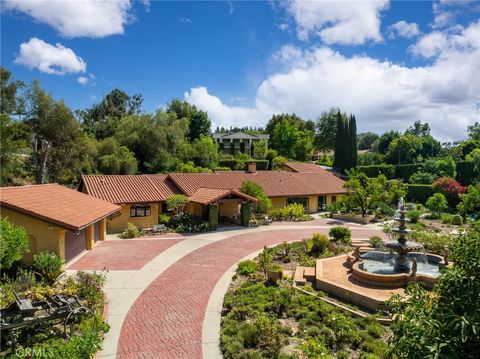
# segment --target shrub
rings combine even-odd
[[[33,266],[35,272],[39,274],[43,281],[50,285],[54,284],[57,279],[63,272],[63,268],[64,262],[62,258],[57,254],[53,252],[41,252],[41,253],[34,255],[33,262],[32,266]]]
[[[442,222],[442,223],[447,224],[451,224],[452,222],[452,217],[454,217],[450,214],[448,213],[442,213],[440,217]]]
[[[377,177],[381,174],[386,175],[384,176],[388,179],[393,179],[395,176],[395,166],[386,164],[381,164],[381,165],[359,166],[357,166],[357,170],[360,172],[364,173],[367,177],[374,178],[372,177]]]
[[[443,194],[447,200],[449,205],[453,207],[459,203],[459,195],[464,194],[468,188],[462,185],[452,178],[446,177],[442,177],[435,181],[432,187],[437,191]]]
[[[423,166],[423,164],[402,164],[404,165],[399,165],[395,166],[396,170],[396,178],[401,179],[405,182],[407,182],[414,173],[420,171]]]
[[[351,230],[347,227],[334,227],[330,229],[329,234],[333,239],[336,243],[338,241],[344,244],[350,244],[351,242]]]
[[[451,224],[457,226],[461,226],[463,224],[463,220],[461,216],[458,214],[454,214],[456,215],[453,215],[451,220]]]
[[[257,262],[256,262],[252,260],[245,260],[238,263],[237,273],[243,275],[249,275],[254,273],[258,271],[259,269]]]
[[[426,251],[435,253],[443,255],[445,251],[445,247],[451,247],[454,241],[451,235],[443,232],[423,231],[412,231],[412,238],[416,241],[423,245]]]
[[[76,275],[75,281],[75,285],[77,289],[77,295],[81,298],[86,302],[86,306],[95,312],[99,307],[103,305],[104,301],[102,288],[105,283],[106,278],[103,274],[95,273],[87,273],[82,271],[78,271]]]
[[[466,217],[469,215],[474,215],[478,217],[478,215],[480,212],[480,184],[475,184],[477,185],[472,185],[468,187],[468,191],[460,196],[461,200],[457,208],[462,215]]]
[[[369,238],[370,245],[371,244],[374,248],[381,248],[383,245],[383,240],[378,236],[373,236]]]
[[[0,269],[3,271],[10,269],[15,262],[21,260],[24,253],[29,251],[29,244],[27,234],[23,227],[17,226],[13,224],[6,218],[2,217],[1,219],[0,240]]]
[[[413,184],[426,184],[431,185],[435,180],[437,178],[435,174],[430,173],[426,172],[416,172],[410,177],[409,182]]]
[[[323,254],[329,243],[329,241],[328,237],[323,234],[319,233],[315,233],[310,239],[311,243],[310,253],[311,253],[318,256],[318,255]]]
[[[219,210],[218,205],[209,205],[209,223],[208,221],[211,230],[217,230],[218,226],[218,216]]]
[[[167,224],[170,220],[170,215],[164,214],[159,214],[159,220],[158,218],[159,224]]]
[[[126,227],[123,232],[119,235],[120,238],[127,239],[135,238],[140,236],[141,234],[141,232],[138,227],[134,224],[130,222],[127,222]]]
[[[234,159],[221,159],[223,160],[219,160],[219,166],[222,167],[227,167],[231,169],[231,170],[235,170],[238,169],[240,163],[238,160]]]
[[[409,218],[411,223],[417,223],[419,220],[421,216],[422,212],[419,210],[418,210],[414,209],[416,210],[411,210],[407,212],[406,216]]]
[[[427,201],[426,205],[427,207],[430,211],[433,218],[438,218],[440,217],[440,213],[447,209],[448,205],[447,201],[445,197],[442,193],[436,193],[430,197]]]
[[[292,203],[290,204],[278,209],[273,209],[269,212],[269,216],[274,220],[281,221],[304,221],[313,219],[311,216],[305,214],[304,206],[299,203]]]
[[[469,185],[473,183],[475,178],[475,174],[474,165],[473,161],[459,161],[461,162],[457,162],[456,166],[457,172],[457,181],[463,185]]]

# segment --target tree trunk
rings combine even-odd
[[[48,141],[42,139],[41,142],[41,148],[37,151],[36,158],[37,156],[36,171],[36,176],[37,184],[44,184],[46,179],[47,173],[47,163],[48,157],[50,150],[51,147]]]

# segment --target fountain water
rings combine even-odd
[[[410,273],[410,267],[407,255],[408,253],[416,251],[423,251],[423,247],[421,244],[411,241],[406,241],[411,231],[405,227],[408,220],[405,214],[406,213],[403,198],[400,198],[398,209],[395,215],[394,220],[398,222],[398,227],[394,228],[392,231],[398,239],[394,241],[390,241],[385,244],[386,247],[391,249],[398,254],[395,258],[394,271],[396,273]]]

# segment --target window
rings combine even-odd
[[[288,198],[287,199],[287,204],[298,203],[303,205],[306,211],[307,210],[309,209],[309,198],[307,197],[290,197]]]
[[[332,196],[331,199],[331,203],[336,203],[336,196]]]
[[[326,208],[327,199],[326,196],[318,196],[318,210],[320,211],[324,211]]]
[[[151,210],[150,205],[143,205],[135,204],[130,207],[130,217],[146,217],[151,215]]]

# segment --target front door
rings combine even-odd
[[[326,209],[326,204],[327,204],[326,200],[326,196],[318,196],[318,210],[321,211],[325,211]]]

